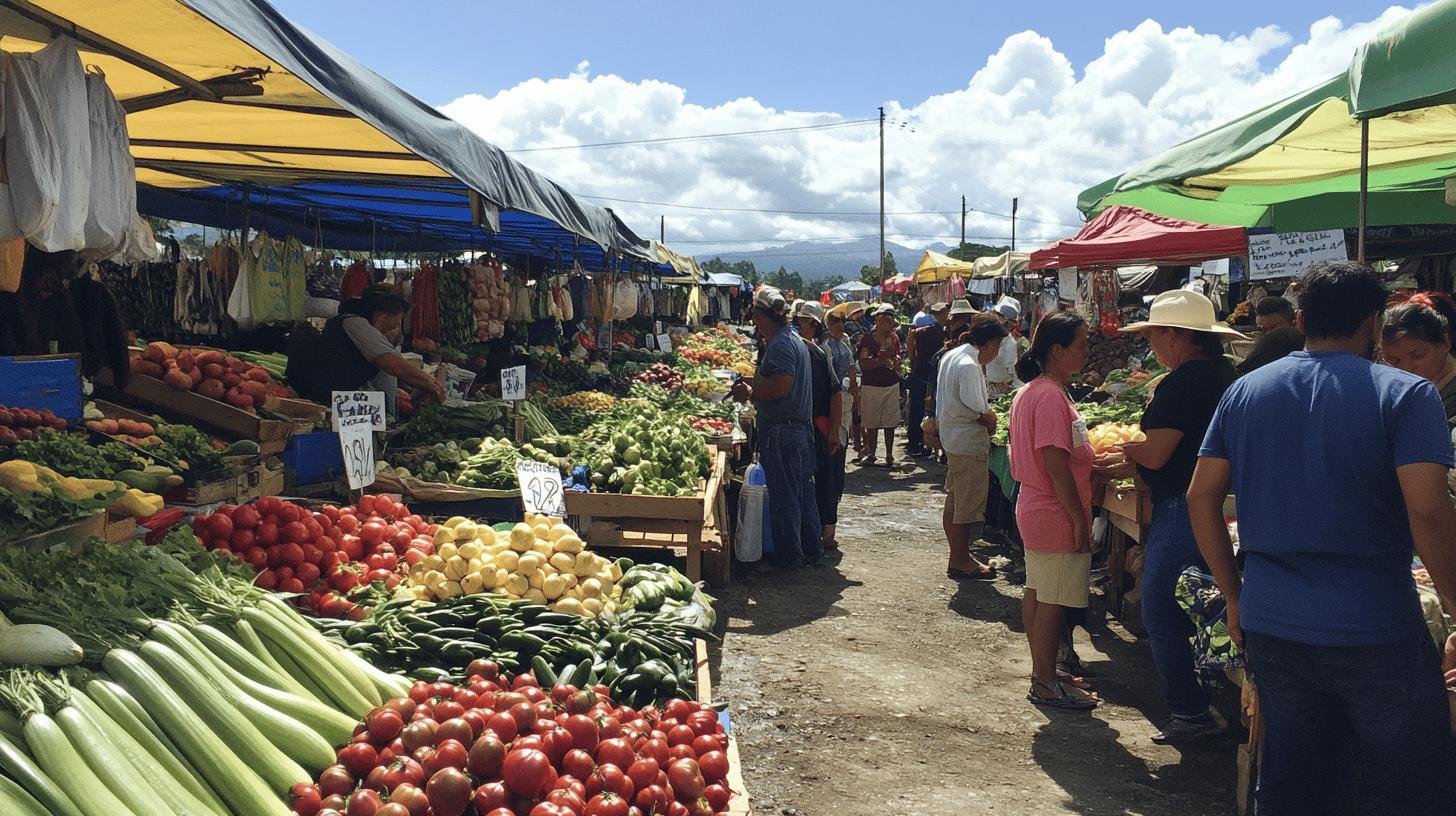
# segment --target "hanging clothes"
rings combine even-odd
[[[44,229],[28,237],[33,244],[48,252],[86,249],[86,224],[92,201],[92,156],[91,123],[85,74],[75,43],[68,37],[59,37],[30,57],[38,68],[37,75],[43,89],[58,150],[59,203],[54,220]]]
[[[286,287],[285,322],[298,322],[306,319],[307,297],[307,255],[301,241],[295,237],[289,237],[282,245],[282,264]]]
[[[411,336],[438,339],[440,327],[438,267],[432,263],[424,263],[415,278],[411,302]]]

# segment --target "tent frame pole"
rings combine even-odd
[[[1357,261],[1364,264],[1367,259],[1366,227],[1368,223],[1369,149],[1369,135],[1370,119],[1361,119],[1361,122],[1358,215],[1357,251]]]

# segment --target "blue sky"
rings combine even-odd
[[[520,2],[509,5],[458,0],[273,0],[283,12],[504,149],[578,194],[611,208],[644,235],[665,215],[669,240],[695,252],[868,237],[877,230],[878,141],[869,123],[806,131],[790,129],[871,117],[882,103],[895,123],[886,136],[886,196],[889,237],[915,248],[958,239],[960,196],[969,204],[968,240],[1006,243],[1011,197],[1020,198],[1020,239],[1034,244],[1066,236],[1080,223],[1076,194],[1222,122],[1305,89],[1344,69],[1356,47],[1409,12],[1402,7],[1334,0],[1068,3],[1010,2],[758,2]],[[655,137],[747,132],[753,136],[644,144]]]
[[[529,0],[507,3],[468,0],[274,0],[286,15],[335,43],[424,100],[438,106],[467,93],[492,94],[531,78],[566,77],[581,60],[590,60],[593,73],[616,73],[629,80],[660,79],[686,87],[689,101],[710,106],[746,95],[777,109],[834,111],[859,116],[887,100],[915,100],[964,86],[973,71],[1011,35],[1030,28],[1050,38],[1078,69],[1100,53],[1105,37],[1153,17],[1169,29],[1185,25],[1216,35],[1244,34],[1259,26],[1276,25],[1299,39],[1320,16],[1366,19],[1376,16],[1385,6],[1348,0],[1219,0],[1215,2],[1037,2],[869,2],[865,0],[677,2],[577,2],[573,0]]]

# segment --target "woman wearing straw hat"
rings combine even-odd
[[[1157,296],[1151,306],[1148,320],[1123,327],[1123,332],[1138,332],[1147,339],[1157,360],[1170,370],[1158,385],[1140,423],[1147,440],[1124,445],[1121,453],[1151,490],[1153,505],[1152,518],[1145,544],[1141,610],[1170,718],[1168,724],[1152,738],[1158,743],[1177,743],[1221,732],[1227,725],[1210,709],[1208,693],[1198,681],[1190,642],[1192,622],[1174,596],[1179,577],[1190,565],[1205,570],[1190,523],[1186,495],[1197,460],[1199,449],[1219,401],[1238,375],[1224,355],[1223,339],[1244,336],[1216,320],[1213,304],[1203,295],[1188,290],[1173,290]]]

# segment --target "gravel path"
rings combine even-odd
[[[944,578],[946,548],[939,524],[943,468],[918,464],[895,473],[851,468],[841,519],[842,559],[792,573],[755,569],[736,576],[732,587],[721,591],[720,616],[727,622],[713,697],[728,702],[756,815],[885,816],[891,814],[1145,814],[1149,816],[1198,816],[1233,813],[1236,734],[1182,751],[1152,744],[1152,717],[1164,717],[1148,649],[1112,622],[1090,639],[1079,629],[1078,650],[1107,702],[1094,715],[1042,710],[1025,701],[1030,669],[1020,622],[1020,588],[1004,581],[955,583]],[[1232,692],[1220,697],[1225,714],[1235,714]]]

